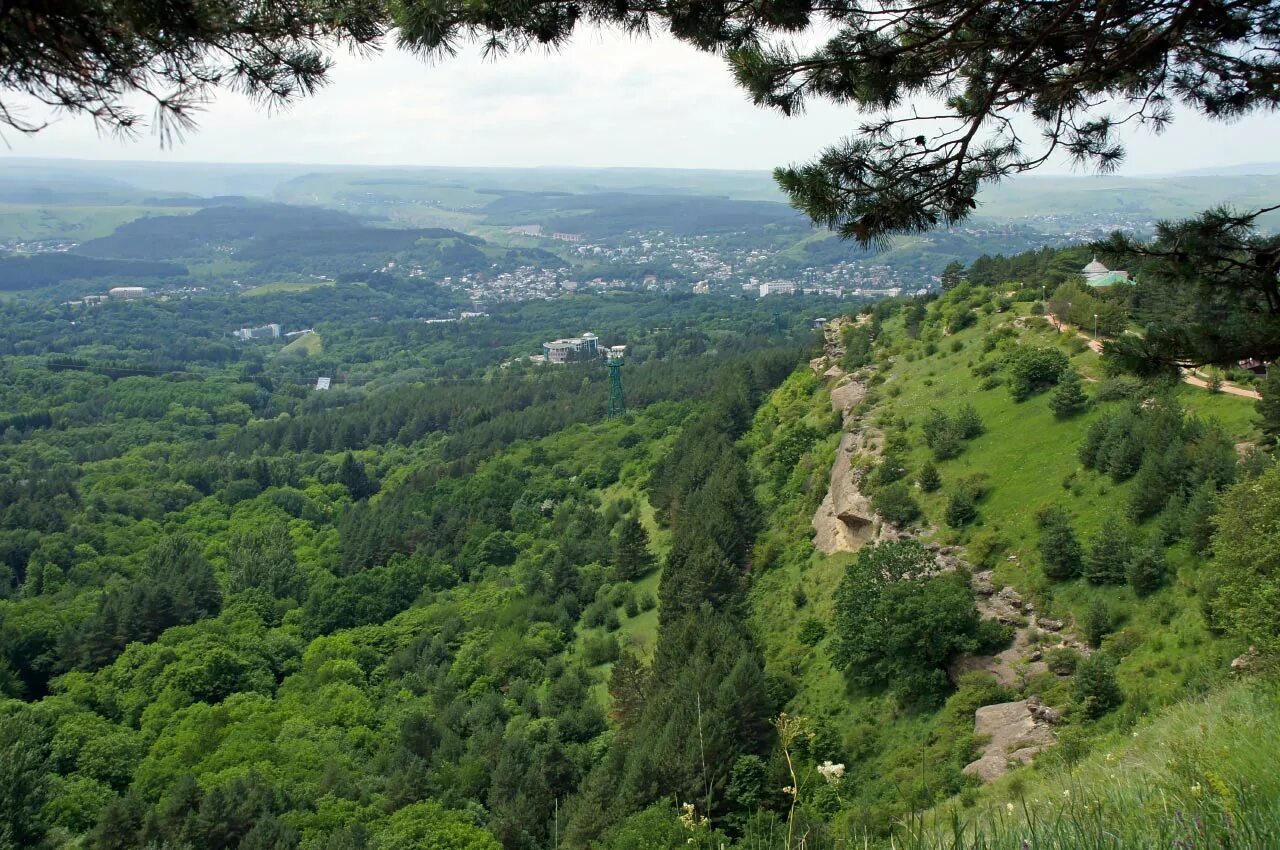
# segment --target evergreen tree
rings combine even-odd
[[[1109,517],[1093,538],[1084,564],[1083,575],[1091,584],[1119,584],[1124,583],[1132,548],[1131,538],[1127,529],[1113,517]]]
[[[1081,567],[1082,550],[1071,524],[1070,517],[1062,507],[1054,506],[1042,513],[1039,519],[1040,534],[1039,549],[1044,573],[1048,578],[1059,581],[1073,578],[1078,575]]]
[[[1184,515],[1187,503],[1187,498],[1185,489],[1180,488],[1171,495],[1157,521],[1155,534],[1158,542],[1166,546],[1171,545],[1182,538]]]
[[[1280,438],[1280,369],[1272,367],[1268,369],[1266,378],[1261,389],[1261,398],[1257,401],[1255,406],[1260,418],[1259,426],[1265,438],[1269,448],[1274,448]]]
[[[1129,561],[1126,572],[1128,583],[1138,596],[1142,597],[1150,594],[1161,587],[1165,582],[1168,571],[1168,566],[1164,556],[1163,549],[1155,545],[1140,547]]]
[[[982,434],[985,429],[977,409],[971,404],[965,404],[956,412],[951,421],[952,426],[957,435],[964,440],[974,439]]]
[[[1049,406],[1057,418],[1063,419],[1072,417],[1082,412],[1087,408],[1089,400],[1084,392],[1082,384],[1078,375],[1074,369],[1068,368],[1064,372],[1057,385],[1050,395],[1049,400]]]
[[[367,498],[377,492],[377,487],[370,479],[362,462],[355,458],[352,452],[348,451],[344,456],[338,471],[338,480],[349,492],[353,500],[360,501]]]
[[[953,260],[943,269],[940,279],[942,292],[948,292],[954,288],[963,281],[966,270],[964,264],[957,260]]]
[[[634,581],[651,571],[655,563],[654,557],[649,548],[649,535],[642,523],[635,516],[628,516],[621,521],[615,534],[613,560],[615,581]]]
[[[959,528],[972,522],[977,518],[977,508],[972,494],[968,488],[960,487],[953,493],[948,503],[945,513],[945,523],[952,528]]]
[[[1182,512],[1182,535],[1192,552],[1199,554],[1208,550],[1214,529],[1213,520],[1217,490],[1212,481],[1206,481],[1193,491]]]
[[[929,493],[937,491],[942,485],[942,481],[941,476],[935,464],[930,460],[926,460],[921,467],[917,478],[917,482],[923,492]]]
[[[1090,719],[1096,719],[1113,710],[1121,704],[1124,698],[1116,680],[1114,663],[1104,653],[1097,653],[1080,661],[1077,666],[1073,684],[1073,697],[1076,704],[1084,715]]]
[[[1138,524],[1159,513],[1164,507],[1177,483],[1167,480],[1164,467],[1157,456],[1148,453],[1133,480],[1128,499],[1127,510],[1129,518]]]

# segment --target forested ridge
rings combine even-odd
[[[386,848],[836,848],[850,841],[931,849],[959,828],[971,846],[1018,847],[1025,829],[1044,829],[1060,847],[1087,841],[1096,822],[1133,840],[1179,840],[1178,828],[1144,818],[1159,793],[1244,847],[1264,847],[1273,782],[1248,760],[1249,747],[1271,753],[1269,732],[1231,724],[1233,705],[1264,713],[1277,704],[1266,666],[1277,645],[1270,601],[1275,426],[1267,405],[1124,370],[1124,361],[1092,352],[1067,322],[1098,312],[1102,334],[1121,334],[1143,311],[1141,286],[1084,291],[1075,250],[983,259],[947,277],[941,296],[883,301],[840,319],[837,347],[821,359],[812,303],[626,294],[504,306],[471,320],[426,325],[412,316],[446,297],[432,288],[378,301],[380,282],[237,299],[218,295],[82,309],[6,303],[0,448],[0,726],[0,839],[13,847],[382,850]],[[974,711],[1034,696],[1057,719],[1036,762],[986,786],[965,768],[986,751]],[[848,461],[870,507],[872,536],[857,552],[819,553],[811,525],[847,433],[862,441]],[[606,420],[608,378],[602,362],[538,368],[518,360],[541,340],[588,328],[627,345],[626,416]],[[315,326],[316,346],[230,342],[223,330],[263,310]],[[1167,746],[1178,712],[1197,711],[1215,733]],[[1001,621],[984,606],[983,581],[1028,603]],[[847,411],[832,409],[832,380],[857,382],[862,399]],[[1112,814],[1048,808],[1064,789]],[[1102,788],[1117,752],[1142,765]],[[350,314],[351,304],[389,308],[377,321]],[[338,377],[331,391],[314,390],[315,375]]]

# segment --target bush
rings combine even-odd
[[[1072,675],[1076,670],[1081,658],[1080,653],[1073,649],[1064,646],[1051,649],[1045,655],[1045,661],[1050,671],[1059,676],[1065,676]]]
[[[823,640],[827,633],[827,629],[824,623],[816,618],[809,618],[802,622],[798,632],[797,638],[799,642],[807,646],[814,646]]]
[[[1022,345],[1013,349],[1005,358],[1005,363],[1011,395],[1017,401],[1022,401],[1057,384],[1063,374],[1070,369],[1069,361],[1065,353],[1056,348]]]
[[[1117,708],[1123,701],[1123,695],[1116,681],[1114,664],[1105,654],[1098,653],[1082,660],[1078,664],[1073,685],[1073,699],[1086,718],[1096,719]]]
[[[871,500],[872,508],[889,522],[901,526],[909,524],[921,515],[921,508],[912,495],[908,486],[901,482],[896,482],[877,490]]]
[[[966,404],[959,409],[952,419],[953,427],[962,440],[969,440],[981,435],[985,429],[978,412],[972,404]]]
[[[1103,402],[1137,399],[1145,393],[1145,385],[1139,380],[1129,375],[1119,375],[1106,378],[1100,383],[1095,393],[1096,401]]]
[[[617,637],[611,634],[591,634],[584,637],[582,652],[583,662],[590,667],[615,661],[620,657],[620,647]]]

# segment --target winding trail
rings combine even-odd
[[[1231,395],[1257,400],[1262,399],[1261,392],[1244,388],[1232,383],[1223,381],[1216,391]],[[1189,370],[1180,368],[1180,375],[1182,383],[1201,388],[1210,389],[1209,382],[1199,377]],[[1104,344],[1098,339],[1091,336],[1082,330],[1076,330],[1076,336],[1086,341],[1090,349],[1099,355],[1103,353]],[[1045,312],[1044,318],[1048,321],[1061,333],[1069,327],[1058,317],[1053,314]]]

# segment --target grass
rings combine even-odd
[[[1204,698],[1183,701],[1130,732],[1118,732],[1098,742],[1091,754],[1075,763],[1061,757],[1035,771],[1020,771],[989,787],[979,800],[957,801],[907,825],[892,845],[905,850],[1017,850],[1024,848],[1134,848],[1196,848],[1229,847],[1240,850],[1274,848],[1280,833],[1280,772],[1273,767],[1280,758],[1280,688],[1271,678],[1233,683]]]
[[[1196,592],[1210,564],[1177,546],[1168,553],[1178,577],[1148,598],[1138,599],[1128,587],[1097,588],[1082,581],[1050,583],[1039,573],[1037,507],[1058,502],[1067,508],[1084,543],[1108,516],[1123,512],[1130,486],[1081,469],[1076,452],[1091,422],[1123,403],[1096,404],[1076,419],[1055,418],[1045,393],[1017,403],[1003,384],[985,390],[971,368],[981,359],[984,335],[1021,317],[1020,343],[1061,347],[1093,392],[1102,376],[1099,357],[1043,323],[1026,317],[1026,305],[1015,305],[1023,311],[979,316],[978,325],[939,340],[935,354],[925,355],[923,343],[906,340],[896,319],[887,324],[893,359],[881,368],[873,400],[861,412],[865,420],[886,433],[906,436],[911,476],[929,456],[919,425],[933,406],[951,412],[968,403],[977,409],[986,429],[956,458],[938,463],[945,486],[933,495],[912,490],[925,511],[923,537],[970,547],[971,560],[977,559],[976,541],[999,543],[986,564],[994,568],[997,586],[1010,583],[1046,615],[1076,621],[1096,601],[1106,602],[1119,623],[1103,647],[1120,661],[1117,675],[1126,695],[1126,705],[1100,722],[1068,727],[1062,751],[1078,761],[1098,737],[1121,734],[1187,698],[1221,687],[1236,647],[1206,630]],[[964,739],[972,731],[972,708],[963,688],[940,710],[907,711],[885,693],[852,691],[829,658],[830,635],[812,648],[798,641],[799,625],[811,617],[831,626],[834,593],[853,554],[821,555],[812,547],[810,518],[825,489],[839,429],[829,421],[829,393],[804,373],[796,373],[761,410],[747,441],[758,480],[769,481],[768,458],[774,436],[801,419],[823,434],[782,486],[763,484],[756,495],[764,506],[765,528],[757,543],[752,588],[752,618],[771,675],[790,684],[789,710],[832,728],[849,757],[849,788],[841,823],[876,834],[910,811],[921,811],[954,795],[969,802],[988,798],[966,785],[958,770],[972,755]],[[1219,424],[1239,443],[1256,437],[1252,401],[1181,385],[1175,395],[1190,412]],[[990,491],[980,504],[979,523],[957,532],[942,522],[950,490],[960,478],[983,473]],[[1024,683],[1023,695],[1038,691],[1051,705],[1070,705],[1069,681],[1048,673]],[[969,831],[955,848],[1020,848],[1020,844],[985,843]],[[1040,771],[1028,768],[1014,772],[1015,782],[1031,782]],[[901,835],[894,846],[930,848],[945,844],[903,843]],[[1050,841],[1038,847],[1099,846]],[[963,820],[977,813],[956,807]],[[928,835],[943,841],[932,822]]]
[[[293,293],[302,292],[317,288],[333,286],[333,281],[299,281],[297,282],[276,282],[260,285],[244,291],[240,294],[247,297],[257,297],[272,294]]]
[[[300,351],[304,351],[309,355],[316,355],[321,353],[323,349],[323,343],[319,334],[314,331],[310,331],[294,339],[281,349],[281,353]]]

